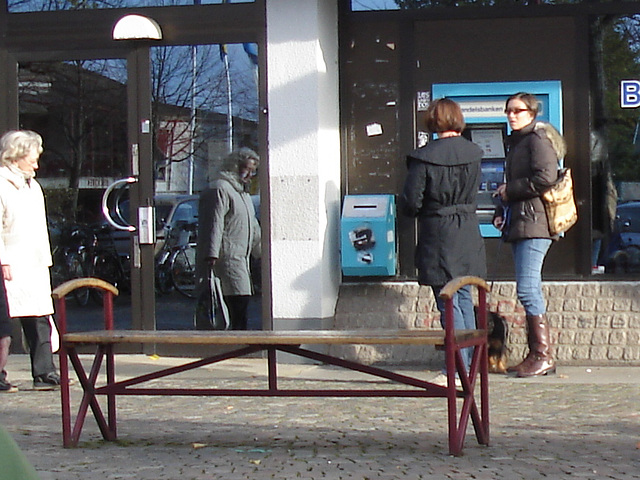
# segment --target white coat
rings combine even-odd
[[[52,300],[49,268],[52,264],[52,259],[47,226],[44,197],[41,187],[34,178],[28,181],[22,176],[4,165],[0,170],[0,264],[11,266],[12,279],[4,281],[10,317],[43,316],[52,314],[54,310]]]

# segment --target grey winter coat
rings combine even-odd
[[[399,203],[405,214],[418,217],[418,242],[415,254],[415,264],[418,270],[418,280],[421,285],[442,286],[455,277],[467,275],[486,277],[486,259],[484,242],[480,234],[476,210],[476,199],[481,176],[481,166],[482,150],[476,145],[460,136],[434,140],[425,146],[410,153],[407,158],[408,173]]]
[[[541,122],[533,122],[521,130],[513,132],[508,139],[508,151],[505,170],[506,184],[509,212],[507,216],[508,223],[503,234],[506,241],[511,242],[528,238],[552,238],[549,233],[547,220],[541,195],[557,181],[558,160],[564,156],[566,149],[562,136],[549,124]],[[496,215],[503,216],[503,209],[497,209]]]
[[[217,258],[214,268],[215,275],[221,280],[223,295],[249,295],[253,294],[250,269],[250,255],[260,257],[260,227],[257,221],[253,204],[250,195],[245,192],[236,174],[229,172],[223,172],[210,188],[201,193],[199,203],[199,222],[197,252],[197,265],[199,278],[203,278],[207,271],[207,258]]]

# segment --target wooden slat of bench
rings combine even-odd
[[[224,345],[288,345],[311,344],[391,344],[414,345],[444,345],[444,331],[420,330],[378,330],[362,329],[356,330],[278,331],[172,331],[125,330],[76,332],[64,334],[63,339],[64,344],[117,344],[134,343]],[[456,332],[457,343],[486,336],[485,330],[461,330]]]

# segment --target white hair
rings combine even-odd
[[[5,133],[0,139],[0,164],[5,166],[16,162],[28,155],[32,150],[36,150],[40,155],[43,150],[42,143],[43,145],[42,137],[36,132],[28,130],[13,130]]]

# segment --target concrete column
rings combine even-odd
[[[339,139],[337,2],[322,0],[273,0],[266,3],[267,35],[268,127],[271,234],[272,307],[275,330],[331,328],[340,282],[339,246],[340,186],[340,144]]]

